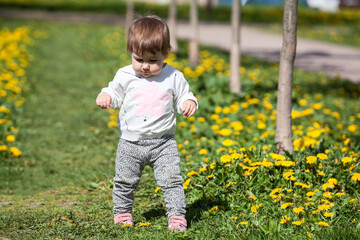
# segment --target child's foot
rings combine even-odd
[[[185,231],[187,226],[187,222],[184,216],[182,215],[178,216],[172,216],[169,218],[168,225],[168,230],[176,230]]]
[[[124,225],[126,224],[133,225],[133,222],[131,213],[121,213],[117,215],[114,218],[114,223],[117,224],[124,224]]]

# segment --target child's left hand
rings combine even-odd
[[[197,110],[197,105],[195,101],[191,100],[186,100],[182,105],[182,112],[185,117],[188,117],[194,115],[194,114]]]

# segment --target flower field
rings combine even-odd
[[[359,137],[360,107],[358,102],[360,86],[343,85],[343,87],[328,89],[326,84],[336,84],[322,75],[316,75],[314,79],[307,79],[308,73],[296,72],[293,97],[293,125],[294,153],[286,156],[277,155],[274,145],[276,118],[276,91],[275,86],[277,66],[272,66],[270,71],[256,65],[240,69],[244,83],[250,85],[253,89],[241,97],[232,96],[220,82],[229,79],[229,64],[225,59],[204,49],[201,53],[201,64],[194,69],[188,68],[186,59],[180,59],[171,54],[167,62],[181,70],[190,81],[200,100],[200,110],[194,117],[178,120],[178,148],[185,162],[184,167],[187,171],[184,186],[186,190],[189,206],[199,200],[199,196],[209,204],[203,209],[209,216],[218,214],[228,216],[242,233],[259,227],[266,233],[295,232],[301,228],[310,237],[322,229],[336,225],[360,227],[360,182]],[[110,110],[109,127],[116,127],[117,111]],[[308,89],[309,81],[317,81],[323,90]],[[264,85],[268,87],[268,91],[260,92],[255,89]],[[221,91],[221,98],[212,98],[209,93],[216,95]],[[222,102],[225,95],[229,98]]]
[[[26,69],[31,55],[28,54],[27,48],[31,43],[31,39],[29,36],[29,29],[25,27],[21,27],[11,31],[5,28],[0,31],[0,82],[0,156],[2,159],[15,158],[21,156],[21,150],[18,149],[18,145],[16,137],[19,131],[16,121],[16,115],[23,104],[25,100],[23,93],[23,90],[27,88]]]
[[[111,193],[113,172],[113,159],[117,142],[117,110],[103,111],[95,107],[94,98],[103,85],[108,82],[119,67],[130,63],[130,59],[125,50],[125,31],[117,27],[88,25],[85,29],[80,25],[46,23],[30,25],[24,22],[11,30],[3,28],[0,32],[0,57],[2,62],[1,83],[1,125],[0,153],[2,166],[14,169],[21,169],[21,174],[39,169],[47,174],[45,180],[31,183],[38,186],[52,179],[62,182],[62,187],[46,187],[51,190],[30,195],[10,196],[3,195],[0,229],[0,236],[19,237],[14,229],[32,239],[150,239],[156,235],[158,239],[279,239],[330,239],[329,236],[358,236],[360,225],[360,169],[359,148],[360,108],[359,104],[360,86],[337,79],[330,79],[324,75],[296,70],[294,74],[293,99],[293,131],[294,153],[284,156],[276,154],[275,144],[276,98],[278,66],[243,56],[240,72],[244,93],[238,96],[228,92],[229,70],[229,57],[227,53],[201,46],[201,61],[198,67],[188,68],[187,45],[181,41],[180,53],[170,55],[166,62],[183,71],[199,101],[199,110],[193,117],[185,118],[179,115],[176,139],[182,160],[182,168],[188,209],[187,218],[190,227],[186,233],[170,233],[166,230],[165,209],[160,188],[156,186],[152,171],[146,167],[138,190],[135,195],[134,227],[117,228],[113,226]],[[51,131],[45,132],[43,125],[37,136],[43,137],[46,144],[42,143],[36,149],[22,141],[22,130],[17,124],[24,112],[32,112],[35,121],[37,104],[42,101],[27,84],[27,78],[39,82],[42,77],[47,90],[58,89],[60,95],[51,99],[63,97],[55,106],[62,106],[59,116],[55,114],[51,128],[59,128],[67,140],[61,142]],[[37,75],[36,67],[52,61],[54,54],[60,61],[48,66],[50,75]],[[87,86],[80,100],[77,91],[72,92],[71,88],[78,84]],[[54,106],[50,105],[46,111],[46,118],[52,119]],[[62,166],[52,171],[45,169],[53,167],[49,162]],[[41,32],[46,38],[32,38]],[[37,159],[33,164],[26,163],[31,159]],[[32,99],[29,103],[22,104],[27,98]],[[62,89],[67,89],[68,94],[63,94]],[[85,120],[79,120],[80,116],[85,116]],[[76,123],[66,121],[73,118]],[[33,128],[28,134],[37,132]],[[72,136],[66,129],[71,128]],[[36,90],[41,93],[39,84]]]

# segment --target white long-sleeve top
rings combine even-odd
[[[189,89],[189,85],[181,72],[171,66],[166,64],[158,75],[149,78],[145,78],[135,73],[131,65],[119,69],[114,78],[108,85],[108,87],[102,89],[100,93],[106,93],[110,95],[111,99],[111,108],[120,108],[119,117],[120,138],[131,141],[135,141],[152,138],[160,138],[167,135],[174,135],[176,128],[176,115],[175,110],[182,115],[182,106],[183,102],[189,99],[195,101],[198,107],[197,99]]]

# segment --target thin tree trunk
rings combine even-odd
[[[296,50],[297,38],[296,34],[297,28],[297,14],[298,0],[285,0],[284,6],[283,27],[283,43],[281,51],[278,88],[277,103],[277,111],[276,132],[275,139],[277,147],[277,151],[281,154],[287,152],[292,153],[293,149],[292,134],[292,119],[291,115],[292,109],[292,86],[294,62],[296,54]]]
[[[130,26],[134,20],[134,4],[133,0],[127,0],[126,3],[127,1],[126,10],[126,14],[125,23],[126,29],[129,29]]]
[[[199,64],[199,58],[198,39],[198,19],[197,4],[197,0],[191,0],[190,12],[190,16],[191,32],[192,32],[191,37],[189,43],[189,61],[191,66],[193,67]]]
[[[177,26],[176,22],[177,14],[177,5],[176,0],[171,0],[169,8],[169,18],[168,20],[170,32],[170,43],[172,47],[172,52],[176,53],[177,51],[178,53],[177,35]]]
[[[207,0],[206,3],[206,11],[207,13],[211,13],[213,5],[212,0]]]
[[[231,72],[229,87],[231,92],[233,92],[237,94],[240,94],[242,90],[241,89],[241,78],[239,70],[240,66],[241,59],[240,46],[240,27],[241,11],[241,7],[240,0],[233,0],[232,11],[232,38],[230,56],[230,74]]]

